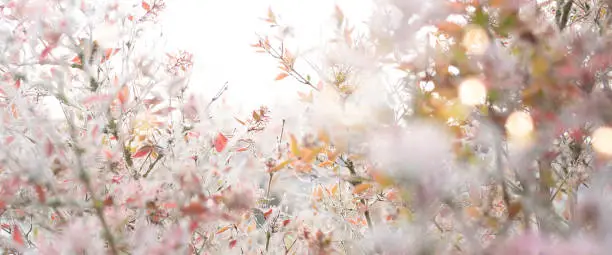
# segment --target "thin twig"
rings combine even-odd
[[[283,54],[284,50],[284,47],[282,43],[281,46],[281,53],[280,53],[274,49],[272,47],[266,40],[263,40],[263,38],[259,37],[260,39],[259,41],[262,45],[265,44],[262,48],[273,57],[282,61],[283,61],[283,65],[291,72],[287,72],[301,83],[307,85],[313,89],[317,91],[319,91],[319,89],[311,83],[309,79],[304,78],[294,67],[293,64],[289,65],[284,62]]]
[[[209,107],[222,96],[224,92],[228,89],[228,83],[227,80],[217,93],[211,100],[207,105],[205,109],[205,111],[208,111]]]
[[[73,122],[73,117],[71,113],[70,116],[67,120],[71,138],[73,141],[73,145],[72,147],[76,157],[77,168],[79,172],[79,178],[85,186],[87,193],[91,193],[90,194],[92,198],[96,214],[102,225],[104,232],[105,239],[107,239],[111,254],[115,255],[119,254],[113,235],[104,215],[103,207],[101,201],[96,198],[95,191],[92,186],[91,182],[90,177],[85,168],[83,161],[83,155],[84,149],[79,147],[76,142],[78,139],[76,129]]]
[[[154,168],[154,167],[163,156],[163,154],[158,154],[158,156],[155,161],[152,162],[149,166],[147,170],[143,176],[143,178],[146,178]]]

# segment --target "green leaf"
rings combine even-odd
[[[505,17],[504,17],[500,23],[496,30],[497,33],[504,37],[510,36],[509,35],[510,31],[515,27],[517,23],[517,19],[516,15],[509,15]]]
[[[253,216],[255,220],[257,228],[259,229],[263,228],[266,221],[263,211],[257,208],[252,208],[253,214]]]
[[[475,12],[472,21],[475,24],[482,26],[483,28],[487,28],[488,26],[489,21],[489,17],[487,13],[486,14],[482,8],[478,8]]]
[[[493,103],[499,99],[500,99],[501,96],[499,91],[495,89],[490,89],[488,92],[488,101],[492,102]]]

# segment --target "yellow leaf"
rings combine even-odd
[[[352,154],[348,156],[348,159],[352,161],[356,161],[361,160],[364,158],[363,155],[356,154]]]
[[[249,233],[256,229],[256,225],[255,222],[252,222],[247,228],[247,233]]]
[[[267,172],[274,172],[278,171],[282,169],[294,160],[287,159],[289,160],[286,160],[282,162],[276,166],[268,170],[270,171]]]
[[[297,140],[293,134],[291,134],[290,137],[290,148],[291,152],[294,156],[298,157],[302,154],[300,154],[299,146],[297,142]]]
[[[298,92],[299,98],[300,96],[300,101],[307,103],[312,103],[313,101],[313,92],[311,91],[307,94],[302,92]]]
[[[338,184],[334,184],[331,189],[330,192],[332,196],[336,195],[338,191]]]
[[[252,116],[255,121],[258,122],[261,120],[261,116],[255,111],[253,111]]]
[[[545,75],[548,71],[550,66],[548,60],[541,56],[535,56],[532,60],[532,71],[534,75],[536,77]]]
[[[270,6],[268,9],[267,17],[268,17],[266,21],[272,23],[276,23],[276,18],[274,13],[271,8]]]
[[[366,183],[362,183],[358,185],[354,188],[353,194],[358,194],[363,192],[372,187],[372,184]]]
[[[470,113],[468,108],[465,105],[455,102],[453,104],[442,109],[440,113],[442,118],[446,119],[450,119],[451,118],[458,121],[462,121],[468,118],[468,117]]]

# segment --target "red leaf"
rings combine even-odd
[[[25,242],[20,229],[17,225],[15,225],[13,226],[12,237],[13,241],[19,244],[20,245],[24,245],[25,243]]]
[[[107,207],[112,206],[114,202],[112,196],[108,196],[103,202],[103,205]]]
[[[289,219],[287,219],[283,221],[282,224],[283,226],[287,226],[290,222],[292,220]]]
[[[118,184],[120,183],[122,178],[124,177],[122,176],[113,176],[111,181],[113,182],[111,183]]]
[[[144,1],[142,1],[142,8],[147,11],[147,12],[151,10],[151,8],[149,4]]]
[[[109,100],[113,98],[111,97],[113,96],[101,94],[103,95],[93,95],[86,98],[82,100],[82,104],[84,105],[88,105],[95,102],[104,102]]]
[[[231,249],[235,247],[237,243],[237,240],[231,240],[229,243],[229,248]]]
[[[162,102],[162,100],[160,98],[156,97],[148,99],[146,99],[142,100],[142,102],[145,106],[147,108],[151,108],[149,107],[154,106]]]
[[[217,152],[219,152],[223,151],[227,144],[228,140],[222,133],[219,133],[215,139],[214,142],[214,146]]]
[[[264,213],[264,218],[267,219],[268,219],[268,218],[272,213],[273,212],[272,209],[269,209],[268,211]]]
[[[192,203],[182,208],[181,211],[186,215],[200,215],[205,213],[209,210],[200,203],[196,202],[192,202]]]
[[[160,115],[164,115],[168,114],[176,109],[177,108],[171,107],[165,107],[167,108],[163,108],[154,112],[153,113],[153,114]]]
[[[15,83],[15,86],[18,90],[20,88],[21,84],[21,79],[17,79]]]
[[[35,187],[34,187],[37,194],[38,198],[41,203],[45,203],[46,201],[46,196],[45,192],[42,187],[42,186],[37,184]]]
[[[15,137],[13,136],[7,136],[5,139],[5,144],[8,145],[14,141],[15,139]]]
[[[197,229],[199,224],[198,221],[194,221],[196,220],[192,221],[191,222],[189,226],[189,229],[192,234],[196,229]]]
[[[153,147],[148,145],[141,147],[137,152],[132,155],[132,158],[139,158],[147,155],[152,151]]]
[[[49,139],[45,145],[45,152],[47,157],[48,157],[52,155],[54,151],[54,147],[50,140]]]
[[[107,160],[109,160],[113,158],[113,155],[111,151],[107,150],[103,150],[103,152]]]
[[[280,73],[280,75],[279,73],[275,79],[277,81],[281,80],[287,77],[288,76],[290,75],[287,73]]]
[[[79,56],[77,56],[73,58],[72,61],[73,64],[81,65],[82,64],[81,60]]]
[[[237,149],[237,152],[243,152],[248,150],[248,147],[244,147]]]
[[[57,45],[51,44],[50,44],[42,51],[39,57],[39,60],[42,61],[45,59],[56,46]]]

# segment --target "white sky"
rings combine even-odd
[[[229,81],[229,89],[223,97],[233,107],[247,111],[263,104],[272,105],[297,98],[296,91],[305,90],[306,86],[295,81],[290,77],[278,82],[273,80],[279,72],[277,61],[263,53],[257,53],[249,45],[257,41],[256,33],[266,35],[266,25],[260,18],[264,18],[270,5],[284,24],[295,27],[295,40],[300,44],[300,51],[321,44],[324,40],[324,35],[334,12],[334,5],[338,4],[353,23],[366,20],[371,9],[369,0],[348,0],[342,1],[320,0],[168,0],[165,14],[160,18],[169,42],[169,49],[178,48],[186,49],[194,54],[195,64],[190,87],[207,98],[211,98],[225,82]]]

